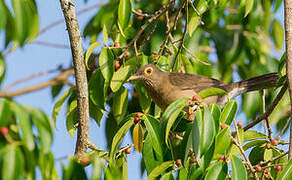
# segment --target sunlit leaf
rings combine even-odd
[[[0,127],[7,126],[12,114],[12,112],[10,108],[9,103],[6,99],[0,99]]]
[[[225,128],[219,131],[219,132],[216,136],[215,143],[215,147],[214,158],[217,159],[223,155],[229,147],[231,142],[231,131],[229,126]]]
[[[253,7],[254,1],[255,0],[246,0],[245,5],[245,13],[244,17],[246,17],[250,12]]]
[[[277,48],[280,49],[282,48],[284,40],[284,31],[282,26],[277,20],[273,20],[272,25],[272,37]]]
[[[103,39],[106,46],[108,46],[108,34],[106,25],[104,24],[103,28],[102,32],[103,30]]]
[[[224,124],[230,125],[233,120],[235,117],[237,110],[237,102],[233,100],[232,100],[226,104],[223,109],[220,117],[220,122],[222,123],[226,123]]]
[[[92,44],[88,47],[88,48],[85,53],[85,64],[88,70],[90,70],[88,62],[89,60],[90,55],[92,54],[93,50],[99,46],[103,46],[102,45],[100,42],[96,42]]]
[[[67,131],[71,137],[74,137],[75,132],[77,127],[76,125],[78,121],[77,116],[77,101],[75,98],[70,104],[68,108],[67,107],[67,112],[66,125]]]
[[[174,165],[174,162],[172,161],[167,161],[160,164],[160,165],[153,169],[148,177],[149,180],[153,180],[158,176],[162,174],[165,170]]]
[[[130,0],[120,0],[119,6],[118,9],[118,21],[122,28],[123,29],[125,29],[128,25],[130,19],[131,13],[131,4]]]
[[[193,11],[189,11],[192,12],[189,16],[189,18],[188,27],[187,25],[189,35],[192,36],[193,33],[196,29],[199,24],[200,20],[200,17]]]
[[[14,145],[9,145],[5,147],[5,148],[3,156],[3,161],[2,168],[1,179],[10,180],[20,179],[20,175],[23,173],[24,161],[22,153],[18,147]]]
[[[4,59],[0,53],[0,86],[5,76],[6,68],[6,67]]]
[[[113,101],[112,109],[114,117],[118,124],[122,119],[126,113],[128,106],[128,92],[126,88],[125,87],[121,87],[119,91],[116,92],[114,96]]]
[[[60,98],[56,103],[54,106],[52,116],[52,117],[55,121],[61,108],[65,101],[72,92],[73,92],[74,88],[71,88],[67,90]]]
[[[247,173],[244,165],[240,159],[239,159],[234,155],[232,155],[230,159],[231,160],[232,170],[232,180],[243,180],[247,179]]]
[[[140,122],[138,123],[134,126],[133,133],[133,142],[136,150],[140,153],[141,153],[143,148],[143,144],[144,136],[143,129]]]
[[[291,158],[288,162],[288,163],[285,167],[281,172],[277,178],[277,180],[288,180],[292,179],[292,162]]]
[[[122,85],[130,76],[130,75],[134,73],[135,69],[135,67],[130,65],[126,65],[128,66],[124,66],[120,68],[115,72],[114,73],[111,81],[110,86],[113,92],[115,92],[119,90],[119,89]]]
[[[109,49],[105,48],[103,48],[100,53],[99,60],[99,66],[106,83],[109,83],[113,75],[114,69],[114,58],[112,53]]]
[[[199,92],[198,93],[199,96],[204,99],[205,98],[212,96],[220,96],[225,95],[228,93],[222,89],[218,88],[211,87],[211,88],[204,89]]]
[[[262,133],[256,131],[250,130],[246,131],[245,131],[243,135],[244,137],[244,142],[247,141],[258,139],[265,139],[266,137],[266,135]]]
[[[216,162],[211,166],[206,175],[205,180],[215,180],[213,179],[220,180],[225,180],[226,176],[227,176],[227,172],[228,168],[226,163],[224,162],[217,162],[219,161]]]

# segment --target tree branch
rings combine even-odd
[[[291,113],[292,111],[292,1],[290,0],[286,0],[284,1],[285,17],[285,32],[286,50],[286,66],[287,78],[289,90],[291,107]],[[289,152],[288,156],[290,160],[292,157],[292,127],[290,124],[290,131],[289,148]]]
[[[0,97],[9,98],[21,95],[35,91],[42,89],[43,89],[49,86],[53,86],[61,84],[66,84],[67,82],[67,78],[71,75],[73,74],[73,69],[71,68],[64,71],[58,75],[54,78],[46,82],[29,87],[14,91],[10,92],[0,91]]]
[[[287,89],[287,84],[286,82],[283,86],[275,99],[272,104],[267,110],[267,111],[260,116],[256,118],[257,119],[253,121],[244,127],[244,131],[245,131],[251,128],[260,122],[268,117],[273,111],[283,96]]]
[[[88,146],[89,134],[88,129],[89,131],[89,111],[88,92],[88,88],[86,72],[86,68],[84,62],[84,57],[83,52],[81,35],[74,6],[72,0],[60,0],[61,7],[64,15],[69,36],[74,67],[75,76],[76,84],[77,106],[78,112],[78,122],[79,122],[77,135],[77,139],[75,151],[75,156],[78,158],[85,154],[87,150]]]

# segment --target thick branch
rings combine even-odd
[[[268,117],[269,117],[269,116],[273,111],[283,96],[287,89],[287,83],[284,84],[277,96],[270,107],[269,107],[265,113],[260,116],[256,118],[257,119],[253,121],[244,127],[244,131],[245,131],[251,128],[260,122]]]
[[[88,88],[86,72],[86,68],[84,62],[81,34],[79,28],[75,11],[74,5],[72,0],[60,0],[61,7],[63,12],[70,40],[71,50],[73,58],[74,70],[75,74],[76,86],[77,104],[78,114],[79,125],[78,126],[77,141],[75,150],[75,154],[77,158],[81,156],[86,153],[88,147],[89,133],[88,135],[89,125],[89,111],[88,92]]]
[[[290,97],[291,109],[291,113],[292,111],[292,1],[290,0],[286,0],[284,1],[285,13],[285,32],[286,50],[286,68],[288,84]],[[288,156],[290,160],[292,157],[292,127],[290,124],[290,135],[289,148],[289,152]]]
[[[67,82],[67,78],[71,75],[73,74],[73,69],[71,68],[64,71],[58,75],[54,78],[46,82],[29,87],[14,91],[10,92],[0,91],[0,97],[10,98],[16,96],[22,95],[28,93],[42,89],[43,89],[49,86],[53,86],[61,84],[66,84]]]

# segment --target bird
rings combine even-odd
[[[144,85],[146,89],[148,94],[155,103],[164,111],[170,104],[178,99],[186,97],[191,98],[196,94],[201,91],[208,88],[218,88],[224,90],[227,94],[220,96],[214,96],[208,97],[204,99],[203,104],[208,105],[215,103],[222,107],[225,104],[231,99],[239,95],[247,92],[254,91],[271,88],[275,87],[279,78],[278,73],[271,73],[258,76],[245,80],[228,84],[216,79],[204,76],[192,74],[185,73],[171,72],[165,72],[159,69],[153,64],[148,64],[139,68],[134,75],[130,76],[130,78],[126,81],[140,80]]]

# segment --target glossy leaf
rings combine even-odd
[[[224,124],[230,125],[235,117],[237,110],[237,102],[233,100],[232,100],[226,104],[223,109],[220,117],[220,122],[222,123],[226,123]]]
[[[153,144],[151,140],[151,137],[147,135],[144,143],[142,155],[146,170],[147,170],[147,174],[149,177],[150,172],[156,167],[160,165],[163,161],[158,159],[156,156],[156,154],[153,148]]]
[[[146,127],[148,133],[150,137],[153,148],[157,154],[159,160],[162,160],[163,154],[162,145],[160,137],[160,131],[159,126],[160,124],[158,120],[149,115],[144,115],[146,116],[141,117],[145,120],[143,121]]]
[[[0,127],[7,126],[12,114],[12,112],[10,108],[9,103],[6,99],[0,99]]]
[[[99,66],[102,74],[105,80],[106,85],[108,83],[109,83],[113,75],[114,69],[114,58],[112,53],[109,49],[105,48],[103,48],[100,53],[99,60]]]
[[[29,114],[25,108],[20,105],[13,102],[12,104],[11,102],[11,109],[13,109],[14,114],[16,117],[19,123],[22,134],[23,140],[23,142],[27,149],[31,151],[35,148],[35,144],[33,135],[32,130],[32,125],[31,123]]]
[[[115,72],[114,72],[111,82],[110,86],[113,92],[115,92],[119,90],[122,85],[131,75],[132,74],[134,73],[135,69],[135,67],[130,65],[126,65],[128,66],[124,66],[120,68]]]
[[[211,104],[210,106],[209,104],[209,109],[213,117],[215,124],[216,131],[217,133],[220,128],[220,120],[219,122],[221,112],[220,107],[216,104]]]
[[[225,95],[228,93],[222,89],[218,88],[211,87],[211,88],[204,89],[199,92],[198,93],[199,96],[204,99],[208,97],[215,96],[220,96]]]
[[[190,12],[188,26],[187,25],[189,35],[192,36],[193,33],[196,29],[199,24],[200,20],[200,18],[192,9]]]
[[[158,176],[162,174],[165,170],[174,165],[174,162],[172,161],[167,161],[160,164],[160,165],[153,169],[148,177],[149,180],[153,180]]]
[[[244,165],[240,159],[239,159],[234,155],[232,155],[230,159],[232,167],[232,180],[243,180],[247,179],[247,173]]]
[[[88,70],[90,70],[88,62],[91,54],[92,54],[93,50],[99,46],[101,46],[103,45],[99,42],[94,42],[96,43],[91,44],[88,48],[85,53],[85,64]]]
[[[280,49],[282,48],[284,40],[284,31],[282,26],[277,20],[273,20],[272,25],[272,37],[277,48]]]
[[[253,147],[256,146],[260,146],[266,143],[268,141],[266,140],[253,140],[255,141],[251,141],[245,144],[244,144],[243,148],[244,150],[248,150],[248,149]]]
[[[59,84],[61,85],[56,85],[51,87],[51,92],[52,98],[54,98],[59,95],[59,94],[64,86],[63,84]]]
[[[226,152],[229,147],[231,143],[231,131],[229,126],[225,128],[219,131],[219,132],[216,136],[215,142],[215,146],[214,159],[217,159],[222,156]]]
[[[245,5],[245,13],[244,17],[246,17],[250,12],[253,7],[254,1],[255,0],[246,0]]]
[[[105,81],[103,77],[100,69],[97,69],[93,75],[91,77],[89,81],[89,95],[90,99],[93,103],[95,105],[99,108],[102,109],[104,109],[105,105],[105,87],[104,89],[105,84],[104,83]]]
[[[162,116],[161,129],[162,134],[161,134],[163,138],[166,145],[168,146],[168,138],[169,132],[171,128],[174,123],[180,112],[185,106],[188,99],[189,98],[180,98],[182,99],[178,99],[169,105],[164,112]]]
[[[255,146],[257,147],[254,147],[251,151],[249,155],[249,159],[252,165],[255,165],[264,160],[264,155],[265,147]]]
[[[287,165],[285,167],[281,172],[277,178],[277,180],[288,180],[292,179],[292,160],[289,160]]]
[[[66,125],[67,131],[71,137],[74,137],[74,135],[76,131],[77,126],[75,125],[78,123],[77,114],[77,101],[75,98],[70,104],[68,108],[67,107]]]
[[[103,39],[106,46],[108,46],[108,34],[106,24],[103,25],[103,31],[102,29],[103,33]]]
[[[139,103],[141,107],[143,112],[146,113],[150,110],[151,102],[152,102],[151,99],[148,94],[145,87],[144,87],[142,83],[138,81],[134,83],[135,90],[137,91],[138,95]]]
[[[124,29],[128,26],[131,14],[131,4],[130,0],[120,0],[119,6],[118,9],[118,21],[122,28],[123,29]]]
[[[228,168],[226,163],[224,162],[218,162],[218,161],[214,163],[210,168],[207,173],[205,177],[205,180],[215,180],[213,179],[220,180],[225,180],[226,176],[227,176],[227,172]]]
[[[55,121],[61,108],[65,101],[72,92],[73,92],[74,88],[71,88],[69,89],[65,92],[64,93],[60,98],[55,104],[53,110],[52,117],[54,120]]]
[[[1,0],[0,3],[0,30],[1,32],[2,28],[4,28],[6,24],[6,19],[7,21],[6,17],[6,13],[5,6],[6,6],[4,2],[4,1]]]
[[[143,129],[140,122],[138,123],[134,126],[133,133],[133,142],[136,150],[140,153],[141,153],[143,148],[143,144],[144,136]]]
[[[114,96],[113,101],[112,109],[114,117],[118,124],[122,119],[126,113],[128,106],[128,92],[126,88],[125,87],[121,87],[119,91],[116,92]]]
[[[114,159],[116,151],[118,148],[123,138],[133,124],[134,124],[133,119],[129,119],[128,121],[124,123],[122,127],[118,130],[113,139],[110,152],[110,156],[112,160]]]
[[[6,67],[4,59],[0,53],[0,86],[5,76],[6,68]],[[1,5],[1,1],[0,3]],[[0,30],[1,32],[1,28]]]
[[[20,179],[21,174],[23,173],[24,161],[22,154],[22,153],[18,147],[14,145],[10,145],[6,146],[4,151],[2,168],[1,179],[10,180]]]
[[[265,139],[266,137],[266,135],[262,133],[256,131],[250,130],[246,131],[245,130],[243,135],[244,137],[244,142],[247,141],[258,139]]]
[[[29,15],[26,11],[25,6],[25,2],[23,1],[16,0],[12,0],[12,6],[14,11],[15,17],[15,22],[17,37],[17,39],[20,44],[20,45],[24,45],[25,40],[28,35],[29,23],[29,21],[30,17],[28,17]]]
[[[203,113],[202,110],[197,110],[195,113],[195,119],[193,123],[192,132],[192,142],[193,148],[196,158],[199,158],[201,153],[200,154],[200,149],[201,133],[203,117]]]

